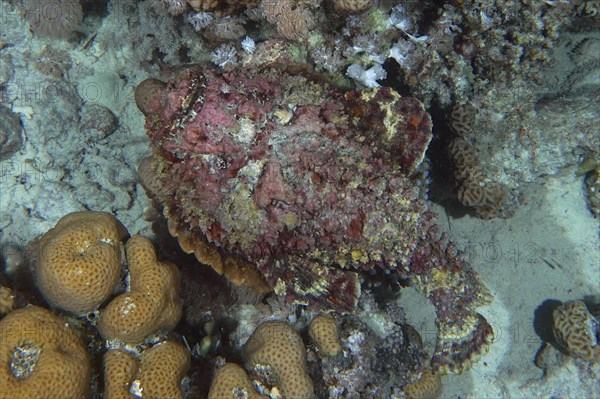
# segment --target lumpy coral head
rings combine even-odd
[[[133,344],[137,344],[154,335],[171,331],[179,321],[182,313],[181,304],[179,297],[180,278],[178,269],[171,263],[158,261],[156,252],[152,243],[148,238],[136,234],[126,243],[126,255],[128,263],[130,276],[129,290],[113,299],[101,313],[98,323],[98,330],[103,338]]]
[[[165,84],[153,80],[143,82],[136,93],[153,147],[152,180],[169,222],[170,230],[188,252],[194,252],[222,274],[227,259],[240,259],[232,265],[243,264],[248,275],[248,264],[279,295],[288,300],[317,307],[351,311],[360,295],[359,274],[375,268],[409,277],[437,307],[439,324],[449,342],[440,342],[440,359],[452,357],[450,369],[461,363],[463,354],[477,352],[491,335],[491,328],[472,311],[487,300],[487,292],[471,269],[458,258],[447,241],[438,234],[426,200],[425,179],[419,167],[431,138],[431,119],[417,99],[402,96],[386,87],[344,93],[317,77],[290,73],[274,68],[241,68],[223,72],[193,66]],[[462,345],[452,346],[457,336]]]
[[[43,308],[36,306],[30,306],[11,312],[0,321],[0,398],[5,399],[23,398],[76,399],[88,397],[91,372],[91,366],[86,343],[81,333],[62,318]]]
[[[121,270],[119,244],[128,234],[126,228],[113,216],[104,212],[83,211],[70,213],[59,220],[55,227],[42,236],[39,242],[39,255],[35,267],[35,275],[36,283],[45,299],[53,306],[79,314],[92,311],[109,298],[118,282]]]

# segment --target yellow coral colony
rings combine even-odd
[[[271,321],[264,323],[257,327],[246,343],[243,350],[243,356],[246,363],[246,368],[258,377],[265,372],[273,377],[276,382],[276,386],[283,397],[298,399],[315,399],[313,383],[307,371],[305,346],[300,336],[288,323],[279,321]]]
[[[119,242],[127,236],[127,230],[115,217],[107,213],[85,211],[71,213],[60,219],[55,227],[42,236],[39,242],[39,253],[35,268],[35,278],[37,286],[48,303],[55,307],[78,314],[93,311],[111,295],[120,277],[120,257]]]
[[[182,311],[179,295],[179,271],[172,263],[157,261],[156,252],[150,240],[141,236],[134,236],[126,243],[126,254],[130,275],[130,286],[128,292],[122,294],[111,301],[101,315],[97,327],[103,338],[110,340],[117,340],[124,343],[135,344],[140,343],[154,334],[165,333],[173,329],[179,321]]]
[[[30,398],[59,399],[81,399],[87,397],[90,381],[90,362],[86,344],[78,332],[60,317],[41,307],[30,306],[12,312],[0,321],[0,399]]]
[[[319,314],[312,319],[307,330],[312,341],[318,349],[320,353],[326,356],[335,356],[341,353],[342,348],[340,342],[337,323],[333,316],[326,314]]]
[[[208,396],[208,399],[234,399],[241,398],[253,399],[268,398],[259,394],[255,391],[250,379],[242,367],[234,363],[226,363],[215,372]]]
[[[131,354],[122,350],[110,350],[104,355],[105,390],[104,399],[128,399],[136,397],[131,392],[139,392],[144,399],[182,399],[181,381],[189,369],[191,360],[189,352],[180,344],[170,341],[165,341],[145,350],[142,354],[139,361]]]
[[[103,361],[104,365],[104,399],[131,399],[130,392],[131,386],[134,380],[139,367],[139,362],[134,355],[124,350],[108,350],[104,355]]]

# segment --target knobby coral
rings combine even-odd
[[[248,340],[243,349],[243,354],[247,369],[251,371],[254,379],[265,392],[269,392],[273,389],[277,389],[284,397],[299,399],[315,399],[313,383],[307,371],[306,358],[306,349],[300,336],[289,323],[278,321],[270,321],[259,325]]]
[[[35,265],[35,278],[37,286],[48,303],[61,309],[80,314],[95,310],[111,295],[120,277],[121,265],[119,244],[128,234],[126,228],[112,215],[102,212],[83,211],[71,213],[60,219],[54,228],[45,233],[39,241],[38,259]]]
[[[240,398],[255,399],[266,398],[268,397],[257,393],[253,386],[249,377],[242,367],[234,363],[226,363],[215,371],[208,396],[208,399],[235,399]]]
[[[308,332],[311,339],[322,355],[329,356],[335,356],[341,353],[342,348],[341,347],[337,324],[336,320],[333,316],[326,314],[319,314],[312,319],[309,325]]]
[[[126,243],[126,254],[130,275],[129,290],[112,300],[102,312],[98,324],[98,330],[104,338],[133,344],[140,343],[153,334],[168,332],[174,328],[181,317],[182,310],[179,295],[179,271],[173,264],[166,262],[159,262],[153,245],[149,239],[141,236],[134,236]]]
[[[5,399],[23,398],[78,399],[87,397],[89,388],[91,367],[86,344],[79,332],[60,317],[41,307],[30,306],[12,312],[0,321],[0,398]]]
[[[191,67],[169,82],[145,81],[136,90],[137,103],[146,117],[146,126],[155,154],[145,173],[152,196],[162,201],[171,231],[186,251],[195,253],[198,259],[223,274],[229,258],[232,270],[243,270],[242,282],[264,281],[286,300],[323,308],[352,310],[360,294],[359,273],[379,269],[410,279],[436,306],[440,331],[434,365],[458,371],[489,342],[492,333],[489,324],[473,310],[491,299],[476,275],[458,255],[444,235],[439,233],[426,199],[426,181],[420,166],[431,137],[431,119],[418,100],[401,96],[387,87],[344,93],[319,78],[305,74],[294,74],[274,68],[240,68],[221,73],[207,68]]]
[[[172,341],[165,341],[143,351],[139,360],[132,354],[123,350],[110,350],[104,355],[105,399],[126,399],[141,396],[150,399],[180,399],[184,397],[181,387],[181,382],[189,368],[191,359],[188,351],[181,345]],[[131,396],[131,392],[137,393]]]

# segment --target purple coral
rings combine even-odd
[[[227,254],[234,254],[253,264],[276,293],[289,300],[321,307],[352,310],[360,294],[359,273],[375,268],[410,277],[437,307],[441,330],[466,330],[459,339],[462,353],[468,357],[483,346],[487,337],[479,328],[491,333],[489,326],[473,312],[474,308],[484,302],[486,291],[469,268],[454,255],[446,242],[435,235],[434,217],[429,210],[418,166],[431,139],[431,119],[418,100],[401,96],[387,87],[344,93],[323,81],[300,74],[290,74],[276,69],[250,70],[239,69],[218,73],[213,70],[192,68],[163,86],[152,80],[141,84],[136,92],[140,107],[146,116],[146,125],[161,166],[159,176],[170,211],[196,236]],[[439,343],[440,357],[453,338],[447,343]],[[448,285],[439,286],[441,273]]]

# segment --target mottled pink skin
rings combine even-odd
[[[347,93],[345,97],[346,107],[360,117],[356,124],[359,131],[363,132],[367,143],[377,145],[377,152],[387,158],[393,158],[396,164],[400,166],[405,174],[413,173],[415,166],[419,165],[432,137],[431,133],[432,125],[431,119],[418,99],[410,97],[403,97],[393,105],[394,113],[404,116],[398,120],[394,136],[386,134],[386,128],[382,122],[386,116],[382,105],[394,102],[397,98],[391,94],[391,89],[385,87],[378,90],[375,96],[367,101],[362,97],[358,91]]]
[[[287,299],[321,307],[349,310],[355,306],[359,291],[357,273],[376,267],[409,277],[425,291],[438,313],[438,319],[458,323],[479,304],[478,293],[483,289],[472,270],[458,258],[445,238],[439,236],[425,196],[424,182],[415,171],[431,138],[431,119],[417,99],[396,97],[386,88],[365,96],[360,92],[342,93],[327,84],[273,70],[262,71],[236,70],[221,74],[209,69],[191,70],[169,83],[158,101],[150,101],[158,108],[147,113],[146,125],[156,153],[162,160],[165,171],[162,182],[176,213],[193,231],[224,252],[239,256],[255,265],[269,284]],[[422,288],[435,272],[447,273],[460,283],[452,286]],[[253,203],[233,222],[230,217],[238,201]],[[253,134],[239,134],[243,123],[253,125]],[[386,117],[397,129],[391,133],[382,122]],[[472,345],[481,345],[482,336],[475,336]],[[240,198],[240,186],[251,195]],[[393,115],[386,114],[387,104],[391,102]],[[257,175],[247,173],[257,167]]]

